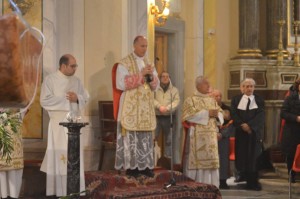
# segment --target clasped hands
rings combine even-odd
[[[143,76],[148,75],[148,74],[152,76],[153,76],[154,69],[153,68],[151,64],[147,64],[142,70],[141,72]]]
[[[160,106],[159,109],[159,110],[161,113],[165,113],[169,110],[164,106]]]
[[[250,133],[251,135],[252,131],[250,127],[247,123],[243,123],[242,125],[241,123],[241,126],[243,130],[244,131],[248,133],[249,135]]]
[[[218,109],[210,109],[209,112],[209,117],[219,118],[218,117]]]
[[[75,102],[73,103],[77,102],[78,98],[76,93],[71,91],[70,91],[66,93],[66,99],[70,101],[71,102]]]

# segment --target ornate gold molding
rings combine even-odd
[[[236,56],[241,57],[262,57],[261,50],[259,49],[240,49],[237,51],[238,55]]]
[[[34,5],[36,0],[11,0],[19,7],[20,11],[21,9],[22,15],[26,15]],[[14,9],[11,5],[8,7],[14,11]]]

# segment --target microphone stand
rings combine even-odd
[[[173,164],[173,119],[172,114],[173,116],[172,109],[172,103],[173,101],[172,96],[172,92],[170,91],[171,100],[170,115],[170,133],[169,131],[171,138],[171,160],[170,158],[171,166],[171,177],[169,181],[169,182],[164,185],[164,189],[167,189],[171,187],[171,186],[175,186],[176,185],[176,181],[174,177]]]

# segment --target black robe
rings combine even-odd
[[[264,104],[264,100],[260,97],[254,94],[256,103],[258,108],[250,110],[241,110],[237,108],[241,99],[244,94],[242,94],[232,98],[231,103],[231,116],[234,122],[235,130],[235,158],[236,156],[235,165],[237,170],[243,172],[250,173],[257,172],[257,158],[262,151],[262,138],[264,130],[265,117]],[[253,133],[249,134],[242,129],[240,125],[246,122],[250,127]]]
[[[300,144],[300,122],[299,124],[296,120],[298,115],[299,117],[300,113],[300,104],[299,95],[296,91],[296,93],[292,93],[284,102],[281,111],[281,118],[286,120],[284,121],[286,121],[285,125],[283,129],[282,148],[283,152],[288,156],[294,157],[296,150],[298,144]]]
[[[222,136],[222,139],[218,141],[218,148],[219,154],[220,166],[219,170],[220,180],[226,180],[229,176],[228,172],[229,168],[229,138],[234,132],[234,128],[232,124],[231,124],[227,127],[219,130]],[[222,103],[221,107],[223,111],[224,110],[228,110],[230,113],[230,107]],[[224,122],[223,126],[225,126],[231,120],[225,120],[224,118]]]

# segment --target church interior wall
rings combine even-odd
[[[111,71],[113,64],[121,58],[121,25],[121,4],[119,0],[113,0],[109,1],[101,0],[90,0],[85,2],[85,78],[85,85],[90,94],[90,99],[88,110],[90,115],[98,115],[98,100],[112,100]]]
[[[192,95],[195,90],[195,78],[200,75],[203,75],[203,58],[204,60],[203,53],[203,12],[204,0],[193,0],[187,1],[181,0],[181,10],[180,15],[182,19],[185,23],[185,42],[184,65],[184,94],[183,98]]]
[[[218,89],[222,91],[223,95],[223,99],[226,100],[227,98],[227,91],[229,83],[228,84],[229,77],[228,62],[230,58],[235,57],[237,52],[238,46],[238,34],[239,36],[238,29],[238,23],[239,18],[238,13],[238,0],[224,0],[222,1],[218,1],[216,5],[216,28],[215,32],[216,46],[216,54],[215,59],[216,67],[215,78],[213,86]]]
[[[112,100],[111,77],[111,71],[112,65],[122,57],[124,53],[124,31],[129,32],[132,28],[135,33],[137,28],[135,25],[131,27],[124,27],[123,13],[124,9],[124,0],[90,0],[82,2],[81,0],[74,1],[70,0],[47,0],[48,4],[45,4],[44,10],[51,13],[53,20],[49,20],[49,24],[53,25],[52,29],[53,35],[51,47],[46,53],[51,55],[47,62],[48,64],[57,67],[58,60],[62,53],[73,53],[77,58],[79,63],[79,67],[76,75],[80,77],[90,94],[90,101],[88,106],[83,114],[90,125],[84,128],[85,143],[87,156],[86,161],[94,161],[85,167],[89,170],[96,168],[97,160],[96,155],[99,151],[99,143],[98,100]],[[226,77],[227,73],[225,68],[228,58],[233,56],[237,52],[238,32],[237,28],[238,24],[237,12],[238,8],[238,0],[223,0],[219,2],[214,1],[212,4],[214,9],[212,18],[205,18],[206,14],[210,15],[209,11],[204,11],[206,1],[202,0],[179,0],[180,4],[179,15],[185,24],[184,43],[184,67],[183,95],[182,99],[192,94],[195,90],[194,81],[196,76],[204,74],[209,66],[204,64],[204,54],[213,65],[214,72],[208,75],[212,79],[213,86],[225,91],[226,87]],[[204,41],[210,39],[214,40],[214,50],[207,54],[208,49],[204,49]],[[39,142],[46,148],[47,126],[48,118],[44,113],[44,139]],[[204,24],[206,20],[215,20],[213,26],[209,26],[205,29]],[[208,38],[209,34],[207,29],[216,29],[212,38]],[[57,11],[58,1],[62,7]],[[129,42],[127,48],[131,46],[131,42]],[[25,140],[25,142],[30,142],[30,140]],[[64,9],[68,11],[63,12]]]

